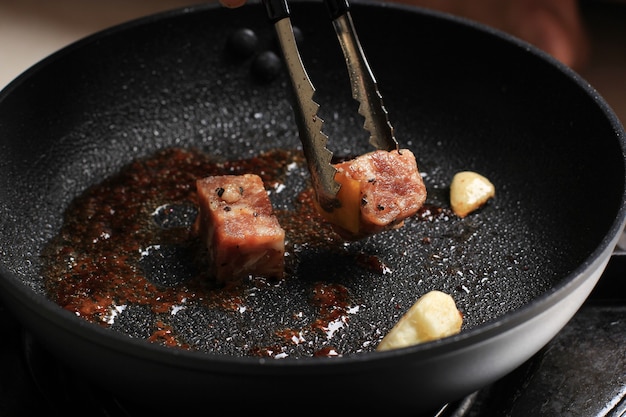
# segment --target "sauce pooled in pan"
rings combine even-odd
[[[307,183],[306,163],[299,151],[274,150],[249,159],[221,162],[200,151],[173,148],[160,151],[150,157],[136,160],[115,175],[88,189],[67,207],[63,228],[43,252],[47,291],[53,300],[64,308],[89,321],[117,329],[134,337],[142,337],[154,342],[191,349],[212,350],[218,345],[232,343],[232,348],[224,348],[227,353],[281,357],[294,354],[286,353],[295,345],[307,355],[337,355],[343,353],[332,344],[332,335],[349,321],[349,316],[359,311],[359,303],[341,282],[311,272],[295,289],[279,289],[298,279],[299,257],[304,250],[318,252],[332,263],[334,259],[346,259],[367,273],[379,276],[391,271],[380,258],[361,250],[346,253],[346,244],[320,216],[313,203],[314,193]],[[215,175],[239,175],[253,172],[261,177],[273,200],[276,214],[286,232],[285,279],[276,280],[250,276],[239,285],[220,286],[206,274],[209,269],[203,244],[188,232],[198,213],[195,179]],[[254,301],[266,289],[277,289],[274,302],[286,303],[274,312],[261,313],[259,318],[243,317],[261,309]],[[306,306],[298,305],[291,309],[294,317],[281,317],[290,306],[284,294],[296,290],[293,299],[306,300]],[[267,329],[262,335],[233,342],[239,331],[248,336],[255,325]],[[378,330],[358,343],[366,346],[375,345],[384,332]],[[231,323],[224,316],[243,316]],[[188,314],[202,322],[189,324]],[[251,328],[241,330],[243,321]],[[261,323],[269,318],[273,325]]]

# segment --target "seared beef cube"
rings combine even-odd
[[[199,213],[193,228],[194,233],[201,236],[206,245],[209,254],[211,273],[219,283],[233,282],[249,275],[271,278],[282,278],[284,271],[284,243],[285,233],[274,214],[267,192],[260,177],[252,174],[238,175],[213,176],[197,180],[197,189],[199,200]]]
[[[418,169],[414,154],[408,148],[397,151],[388,151],[380,150],[361,155],[354,159],[336,164],[337,172],[334,179],[342,185],[337,196],[341,206],[329,213],[320,208],[320,212],[333,226],[335,230],[346,240],[357,240],[390,229],[402,227],[405,219],[415,214],[424,204],[426,197],[426,188]]]

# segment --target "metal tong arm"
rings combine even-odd
[[[370,143],[376,148],[390,151],[398,148],[398,144],[394,136],[393,128],[388,118],[388,114],[383,104],[382,97],[378,89],[377,83],[362,48],[355,29],[350,12],[350,7],[347,0],[324,0],[331,18],[344,55],[352,87],[352,96],[360,103],[359,112],[365,119],[364,127],[370,134]]]
[[[290,12],[286,0],[263,0],[269,19],[274,25],[290,78],[294,94],[294,112],[304,153],[318,202],[324,210],[331,211],[338,205],[336,196],[340,186],[334,179],[336,169],[331,163],[333,154],[326,148],[328,138],[322,131],[323,120],[317,115],[320,106],[313,100],[315,91],[300,57],[290,19]]]

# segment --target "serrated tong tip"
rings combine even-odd
[[[391,150],[398,149],[398,145],[393,128],[388,118],[388,113],[384,106],[382,96],[379,91],[377,83],[360,42],[350,12],[350,7],[347,0],[325,0],[331,19],[345,58],[352,89],[352,97],[359,102],[359,113],[365,118],[363,128],[370,133],[370,142],[376,149]]]
[[[337,196],[340,186],[334,179],[337,170],[332,164],[333,153],[327,148],[328,137],[322,132],[323,120],[318,116],[319,104],[314,101],[315,88],[310,80],[299,53],[290,19],[290,11],[286,0],[263,0],[269,19],[274,25],[294,93],[295,102],[293,106],[300,137],[318,202],[323,209],[330,212],[339,205]],[[352,87],[353,97],[360,103],[358,112],[365,118],[363,126],[370,134],[370,143],[378,149],[391,150],[399,148],[390,122],[374,77],[358,39],[349,10],[349,5],[346,0],[324,0],[327,7],[344,54]]]

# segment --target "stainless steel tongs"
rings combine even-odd
[[[313,100],[315,89],[309,78],[299,53],[290,19],[290,11],[286,0],[263,0],[269,19],[274,25],[291,81],[295,100],[293,107],[306,160],[318,201],[322,208],[329,211],[338,206],[337,196],[340,186],[334,179],[336,170],[331,163],[332,153],[326,146],[328,138],[322,131],[323,120],[317,115],[320,106]],[[370,143],[378,149],[393,150],[399,148],[396,139],[374,77],[361,46],[353,24],[348,0],[324,0],[328,10],[341,47],[343,51],[351,83],[353,97],[360,103],[358,112],[366,119],[363,126],[370,134]]]

